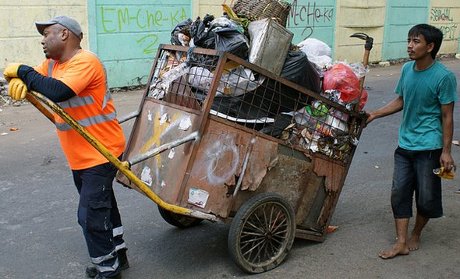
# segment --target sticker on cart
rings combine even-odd
[[[152,113],[149,109],[148,113],[148,117],[147,115],[148,121],[152,122],[151,121],[153,120]]]
[[[149,186],[153,185],[152,184],[152,177],[150,173],[151,173],[151,169],[147,166],[145,166],[142,171],[141,176],[141,180]]]
[[[176,149],[172,148],[169,153],[168,156],[169,159],[173,159],[175,155],[175,150]]]
[[[162,125],[167,122],[169,122],[169,118],[167,113],[165,113],[161,116],[160,121],[160,125]]]
[[[188,130],[191,125],[192,125],[191,120],[189,116],[186,117],[181,119],[180,123],[179,128],[180,129],[184,131]]]
[[[189,190],[189,194],[188,203],[192,204],[201,208],[203,208],[206,206],[207,200],[209,196],[209,193],[203,190],[194,188],[190,188]]]
[[[164,188],[166,185],[165,181],[163,180],[162,179],[160,186],[162,188]]]

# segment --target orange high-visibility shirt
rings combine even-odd
[[[34,69],[45,76],[50,76],[63,82],[75,92],[76,96],[66,101],[57,104],[78,122],[92,135],[96,138],[116,157],[120,156],[124,150],[125,144],[125,139],[122,128],[116,118],[116,111],[107,86],[106,75],[104,67],[96,55],[86,50],[81,50],[69,60],[62,64],[48,59]],[[67,124],[57,115],[55,115],[55,123],[62,148],[72,170],[77,170],[84,169],[108,162],[106,158],[92,146],[79,134]]]

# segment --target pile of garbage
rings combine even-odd
[[[269,96],[265,98],[257,98],[259,89],[267,96],[267,88],[274,88],[273,80],[240,65],[222,74],[212,107],[214,114],[245,123],[273,123],[269,125],[264,125],[259,131],[279,138],[291,145],[300,147],[313,152],[319,152],[335,159],[344,159],[358,141],[350,135],[348,121],[349,116],[345,111],[361,111],[367,100],[367,93],[362,87],[360,80],[367,73],[367,69],[360,63],[332,62],[331,49],[326,43],[314,38],[309,38],[296,45],[292,45],[293,34],[275,19],[271,18],[256,19],[235,13],[233,9],[223,4],[224,13],[220,18],[208,14],[202,20],[199,16],[195,21],[187,19],[176,26],[171,33],[171,44],[176,45],[213,49],[233,54],[274,74],[280,76],[340,105],[345,109],[339,110],[313,98],[295,98],[299,92],[283,84],[278,91],[268,92]],[[217,61],[202,60],[189,52],[187,59],[176,66],[162,72],[151,83],[149,96],[159,99],[164,98],[174,80],[184,79],[199,101],[204,100],[214,77],[213,70],[208,66]],[[275,107],[270,103],[265,103],[274,99],[281,104]]]

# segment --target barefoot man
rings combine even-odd
[[[456,89],[457,85],[455,75],[439,62],[435,58],[442,42],[443,36],[442,32],[435,27],[425,24],[420,24],[411,28],[408,33],[407,46],[408,55],[411,60],[403,65],[400,78],[395,90],[397,97],[385,106],[369,113],[367,123],[379,118],[402,111],[402,121],[399,129],[398,144],[394,154],[394,167],[393,182],[391,192],[391,203],[396,229],[396,243],[390,248],[379,253],[380,258],[389,259],[399,255],[406,255],[410,252],[419,248],[421,233],[430,218],[437,218],[443,215],[440,178],[433,173],[433,169],[443,166],[448,171],[456,166],[451,155],[451,145],[453,133],[453,113],[454,103],[457,99]],[[414,227],[409,237],[408,232],[409,220],[412,216],[412,207],[414,192],[417,211]]]

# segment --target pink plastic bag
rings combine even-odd
[[[352,102],[356,100],[360,97],[360,83],[358,78],[350,67],[342,63],[338,63],[333,66],[328,70],[324,74],[323,86],[323,90],[336,90],[340,91],[340,98],[344,103],[348,103]]]

